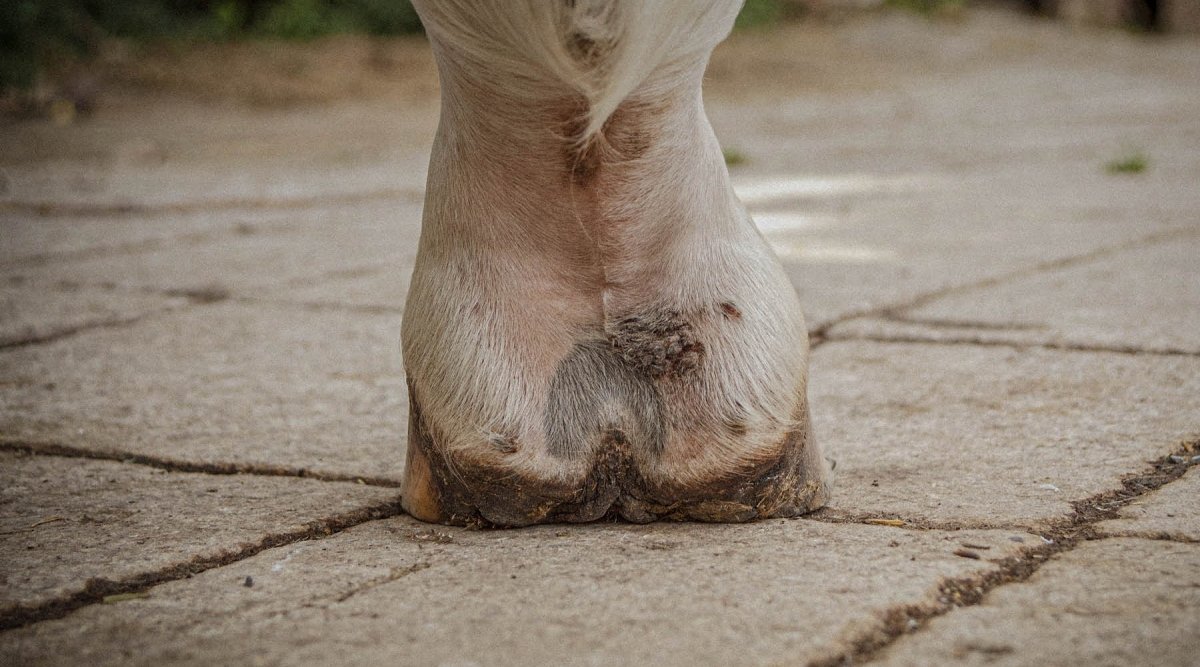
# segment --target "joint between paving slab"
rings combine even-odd
[[[76,326],[63,328],[42,334],[22,337],[12,340],[0,341],[0,352],[27,347],[51,343],[87,332],[96,330],[115,329],[125,328],[139,323],[154,316],[177,309],[170,306],[165,306],[150,312],[131,317],[98,321]]]
[[[866,334],[826,336],[821,342],[849,342],[856,341],[867,342],[962,346],[1001,347],[1019,350],[1039,349],[1070,352],[1101,353],[1132,355],[1200,357],[1200,352],[1169,348],[1141,348],[1134,346],[1108,346],[1047,342],[1021,342],[985,339],[972,337],[935,338],[901,335],[866,335]]]
[[[419,188],[386,188],[367,192],[330,194],[310,197],[276,198],[255,198],[251,197],[220,200],[206,200],[157,204],[135,203],[90,204],[86,203],[75,204],[55,202],[28,202],[16,201],[0,202],[0,212],[33,214],[45,217],[70,217],[74,216],[107,217],[160,214],[175,214],[202,211],[233,210],[285,210],[309,208],[333,204],[343,204],[367,201],[400,198],[422,201],[424,197],[424,190]]]
[[[199,462],[180,460],[122,451],[85,449],[57,443],[0,440],[0,450],[33,455],[100,460],[145,466],[172,472],[217,475],[252,475],[278,477],[292,477],[326,482],[351,483],[387,488],[400,488],[400,481],[381,477],[318,472],[302,468],[253,464],[218,462]]]
[[[901,637],[921,631],[934,619],[958,608],[978,605],[992,590],[1008,584],[1024,582],[1034,575],[1045,563],[1085,542],[1113,537],[1096,531],[1097,522],[1117,517],[1119,510],[1138,498],[1179,479],[1194,464],[1190,458],[1200,451],[1200,439],[1183,443],[1172,453],[1154,461],[1146,469],[1122,477],[1120,489],[1107,491],[1072,503],[1072,515],[1054,523],[1041,533],[1045,543],[1022,551],[1017,555],[993,561],[997,568],[982,574],[944,580],[939,586],[935,602],[892,607],[881,614],[882,626],[863,633],[851,643],[851,648],[808,663],[809,667],[831,667],[869,662],[879,657]]]
[[[237,224],[227,229],[204,231],[105,246],[84,248],[70,251],[51,252],[25,256],[7,262],[3,265],[5,270],[16,269],[23,267],[37,267],[58,262],[82,261],[154,251],[176,245],[187,244],[197,244],[212,241],[230,234],[246,234],[242,229],[252,229],[258,232],[262,227],[247,228]]]
[[[973,329],[991,331],[1027,331],[1040,329],[1040,326],[1014,323],[996,323],[966,320],[958,320],[946,318],[922,318],[909,315],[903,315],[897,312],[886,312],[879,315],[880,319],[901,324],[912,324],[934,328],[967,329]]]
[[[383,577],[369,581],[353,588],[337,597],[334,602],[341,603],[357,595],[401,579],[415,573],[429,568],[433,565],[425,560],[403,568],[393,568],[389,574]]]
[[[167,304],[132,317],[102,320],[59,329],[42,334],[26,336],[0,342],[0,353],[10,350],[52,343],[92,331],[128,327],[164,314],[176,312],[192,307],[209,305],[228,301],[247,304],[265,304],[294,307],[317,311],[334,311],[376,315],[386,315],[403,314],[403,308],[379,305],[345,304],[326,302],[292,301],[285,299],[266,299],[259,297],[235,296],[225,287],[218,285],[200,287],[163,289],[149,288],[131,288],[126,291],[165,297],[186,299],[187,303],[181,305]],[[77,290],[84,287],[113,290],[119,287],[111,284],[93,285],[71,283],[59,286],[64,289]]]
[[[823,508],[814,512],[798,517],[798,519],[833,524],[848,524],[892,527],[916,531],[942,531],[946,532],[970,530],[1002,530],[1022,532],[1033,532],[1029,526],[1012,523],[988,522],[937,521],[922,518],[906,517],[895,515],[882,516],[866,513],[854,513],[828,508]]]
[[[286,299],[272,299],[257,297],[234,297],[230,300],[238,303],[253,304],[261,304],[293,307],[313,311],[327,311],[372,315],[402,315],[404,311],[403,307],[365,304],[351,304],[321,301],[294,301]]]
[[[304,540],[324,538],[368,522],[398,516],[403,513],[398,499],[375,504],[329,518],[312,521],[297,529],[266,536],[254,543],[215,555],[201,556],[156,570],[116,580],[93,578],[86,583],[83,590],[35,605],[17,605],[0,610],[0,630],[15,629],[43,621],[62,618],[83,607],[114,600],[115,596],[135,596],[161,584],[189,577],[207,570],[231,564],[251,557],[263,551]]]
[[[901,321],[906,321],[906,312],[947,296],[998,286],[1006,282],[1099,259],[1110,255],[1148,245],[1186,237],[1200,235],[1200,230],[1192,227],[1176,227],[1114,245],[1093,250],[1089,252],[1044,262],[971,282],[923,293],[901,302],[854,310],[837,317],[809,331],[810,350],[829,342],[839,340],[876,340],[865,337],[831,336],[830,332],[834,327],[854,319],[872,317]],[[938,342],[925,339],[902,339],[898,337],[886,342]],[[998,343],[980,341],[980,345],[1002,345]],[[1015,329],[1011,325],[1002,329]],[[963,340],[964,344],[972,342]]]
[[[877,309],[876,313],[882,315],[900,314],[906,311],[917,308],[944,297],[997,286],[1007,282],[1051,271],[1072,267],[1133,249],[1173,240],[1195,236],[1200,236],[1200,229],[1190,226],[1172,228],[1155,232],[1145,236],[1080,254],[1039,263],[1031,267],[1021,268],[970,283],[945,288],[920,295],[905,303]]]
[[[1095,539],[1100,540],[1122,538],[1126,538],[1169,542],[1185,544],[1200,544],[1200,539],[1189,535],[1162,531],[1151,532],[1143,531],[1106,531],[1101,535]]]
[[[168,297],[184,298],[188,301],[184,305],[167,304],[132,317],[96,321],[76,326],[63,328],[43,334],[23,337],[13,340],[0,342],[0,353],[11,350],[52,343],[96,330],[117,329],[134,326],[150,319],[190,307],[207,305],[227,300],[230,296],[226,289],[219,287],[205,287],[192,289],[142,290],[137,291]],[[106,289],[114,289],[112,285],[95,287]],[[79,289],[82,285],[71,284],[70,288]]]

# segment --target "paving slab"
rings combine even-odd
[[[926,21],[897,14],[832,27],[813,24],[789,27],[766,36],[736,34],[714,54],[706,83],[706,103],[718,136],[745,159],[733,168],[734,182],[858,183],[861,188],[793,188],[795,195],[750,203],[752,212],[791,216],[791,232],[777,225],[768,235],[787,266],[813,329],[859,312],[905,304],[923,294],[1007,274],[1135,240],[1167,228],[1196,227],[1200,195],[1200,121],[1192,111],[1200,102],[1200,57],[1187,41],[1151,42],[1120,34],[1084,35],[1008,15],[973,9],[963,21],[939,26],[934,38]],[[1150,168],[1139,174],[1109,174],[1105,165],[1128,155],[1144,155]],[[870,187],[889,180],[909,183],[904,189]]]
[[[963,541],[987,547],[987,559],[1009,556],[1037,538],[1003,531],[929,532],[798,520],[739,525],[696,524],[551,526],[511,531],[471,531],[430,527],[403,517],[361,525],[331,538],[268,550],[244,561],[152,589],[144,599],[83,609],[67,620],[46,622],[0,636],[0,657],[24,664],[158,664],[442,664],[790,664],[837,653],[863,634],[880,630],[884,612],[895,605],[936,605],[937,585],[943,577],[969,577],[995,570],[993,563],[953,555]],[[250,589],[241,585],[247,575],[255,582]]]
[[[1193,467],[1179,479],[1148,495],[1138,499],[1123,508],[1118,518],[1101,522],[1097,527],[1103,532],[1110,535],[1130,535],[1188,540],[1200,543],[1200,467]]]
[[[194,209],[172,207],[86,212],[56,213],[52,211],[0,213],[0,230],[6,241],[0,247],[0,264],[6,271],[41,266],[52,263],[109,256],[127,256],[176,244],[205,242],[221,239],[233,244],[236,238],[258,234],[286,232],[290,225],[321,218],[371,200],[332,200],[327,202],[298,205],[282,204],[257,206],[213,206]],[[412,198],[398,197],[402,201],[416,201]],[[369,214],[360,218],[371,219]]]
[[[0,139],[6,146],[6,155],[0,157],[0,169],[5,187],[0,193],[0,207],[15,210],[44,208],[73,210],[212,205],[233,202],[282,202],[387,192],[419,192],[424,186],[428,154],[437,120],[436,91],[402,104],[353,101],[270,109],[239,106],[161,96],[148,106],[144,97],[116,92],[100,114],[62,127],[43,121],[15,122],[0,130]]]
[[[227,554],[232,559],[239,550],[269,537],[298,529],[307,523],[386,503],[396,495],[395,490],[354,484],[276,477],[178,473],[137,465],[0,451],[0,559],[4,564],[0,593],[0,612],[7,616],[19,607],[28,608],[83,592],[94,578],[115,582]]]
[[[1016,278],[991,287],[957,292],[887,318],[858,318],[833,327],[828,334],[833,337],[856,337],[911,338],[1097,347],[1200,354],[1200,273],[1196,269],[1196,258],[1200,256],[1200,232],[1167,236],[1159,241],[1055,269]]]
[[[165,297],[161,295],[132,293],[91,288],[43,289],[29,289],[18,286],[1,286],[0,291],[0,348],[51,338],[91,327],[118,325],[130,323],[148,314],[185,305],[188,299],[181,297]]]
[[[176,460],[238,463],[397,479],[403,464],[403,442],[407,405],[399,348],[400,315],[391,313],[347,313],[289,305],[226,302],[182,309],[156,316],[129,328],[98,329],[48,344],[14,349],[0,355],[0,376],[5,379],[0,401],[0,433],[7,439],[58,443],[102,451],[118,450]]]
[[[837,463],[837,479],[829,511],[869,517],[897,516],[908,520],[973,525],[1036,525],[1071,514],[1070,502],[1120,487],[1120,476],[1146,468],[1146,462],[1176,451],[1182,444],[1200,437],[1200,358],[986,347],[864,342],[829,342],[817,348],[811,357],[810,395],[815,433]]]
[[[291,285],[266,288],[260,292],[262,298],[274,301],[298,303],[334,308],[389,311],[399,314],[403,311],[411,279],[413,262],[416,250],[414,243],[402,258],[356,272],[351,271],[341,275],[332,275]]]
[[[1024,180],[1044,197],[1070,201],[1090,175],[1102,181],[1107,152],[1145,150],[1151,159],[1148,174],[1181,185],[1196,171],[1197,118],[1188,110],[1200,96],[1200,57],[1193,40],[1147,40],[1120,32],[1080,33],[1006,12],[972,8],[960,22],[931,24],[918,17],[895,13],[834,25],[815,22],[793,25],[765,34],[737,33],[716,49],[707,73],[705,94],[718,135],[746,157],[739,169],[785,172],[837,170],[864,173],[913,173],[937,164],[977,184],[988,173],[1004,182],[1026,169]],[[1050,163],[1073,168],[1050,181],[1036,181]],[[1116,186],[1146,187],[1148,180],[1110,179]],[[1007,197],[1007,190],[997,188],[992,196]],[[780,139],[786,137],[789,150],[781,150]]]
[[[822,328],[850,316],[907,305],[929,294],[1018,274],[1068,259],[1141,240],[1156,232],[1139,225],[1125,225],[1112,219],[1101,225],[1069,220],[1070,215],[1048,209],[1015,218],[1007,201],[991,207],[958,195],[929,194],[859,205],[845,216],[842,223],[821,229],[773,230],[765,234],[776,251],[800,297],[810,330]]]
[[[1200,610],[1200,545],[1129,539],[1113,539],[1086,543],[1046,564],[1026,582],[1006,585],[990,592],[978,606],[960,609],[932,621],[928,627],[895,643],[877,664],[890,666],[917,665],[1093,665],[1108,666],[1145,665],[1191,667],[1200,653],[1200,638],[1195,631],[1195,620]]]
[[[85,285],[100,285],[174,292],[202,290],[256,296],[264,289],[303,285],[345,273],[410,262],[419,232],[420,203],[404,199],[361,202],[338,207],[323,207],[294,211],[287,225],[232,227],[222,233],[205,234],[195,238],[186,237],[139,251],[20,266],[2,270],[4,274],[25,280],[29,285],[50,285],[62,281]],[[169,216],[159,224],[170,225]]]

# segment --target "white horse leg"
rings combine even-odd
[[[544,0],[432,1],[417,3],[437,57],[443,88],[442,116],[431,162],[421,243],[405,313],[403,340],[411,407],[404,505],[418,519],[460,524],[517,525],[554,521],[587,521],[614,514],[636,522],[668,517],[730,522],[804,513],[824,504],[830,487],[827,466],[810,432],[806,396],[808,336],[793,288],[731,188],[721,152],[701,105],[700,82],[711,48],[727,34],[740,2],[681,0],[548,2]]]

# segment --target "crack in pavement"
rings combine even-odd
[[[172,214],[202,211],[227,210],[261,210],[265,209],[289,210],[383,199],[400,198],[422,201],[424,197],[424,188],[386,188],[378,190],[353,193],[335,193],[306,197],[274,198],[259,198],[249,197],[220,200],[204,200],[156,204],[138,203],[133,202],[104,204],[15,201],[0,202],[0,213],[27,213],[45,217],[150,215],[165,213]]]
[[[82,283],[59,283],[45,288],[62,292],[77,291],[84,288],[160,296],[166,298],[186,298],[187,304],[165,304],[138,315],[124,318],[106,319],[68,327],[61,327],[43,334],[23,336],[6,340],[0,339],[0,353],[7,350],[51,343],[93,330],[128,327],[164,314],[178,312],[197,306],[204,306],[228,301],[246,304],[263,304],[303,308],[312,311],[337,311],[373,315],[403,315],[403,307],[363,304],[347,304],[317,301],[295,301],[284,298],[269,298],[234,295],[228,288],[218,285],[184,288],[157,288],[134,286],[124,286],[107,283],[100,284]],[[310,279],[315,283],[332,276],[336,277],[348,270],[340,269]],[[354,270],[361,273],[367,269]]]
[[[228,291],[218,286],[196,288],[155,290],[140,289],[129,290],[161,296],[165,298],[183,298],[187,300],[186,304],[164,304],[137,315],[123,318],[106,319],[68,327],[64,327],[38,335],[26,336],[8,340],[0,340],[0,352],[38,345],[47,344],[95,330],[114,329],[129,327],[166,314],[182,311],[190,307],[208,305],[221,302],[230,298]],[[72,283],[64,286],[60,284],[59,289],[66,291],[78,290],[82,287],[111,290],[118,289],[112,285],[83,285]]]
[[[398,488],[402,485],[399,481],[384,477],[320,472],[297,467],[221,462],[196,462],[115,450],[93,450],[55,443],[0,439],[0,450],[32,455],[52,456],[110,461],[146,466],[173,472],[218,475],[252,475],[278,477],[293,477],[328,482],[347,482],[383,488]]]
[[[1200,539],[1185,534],[1166,531],[1157,531],[1153,532],[1143,531],[1107,531],[1106,529],[1098,539],[1123,538],[1129,538],[1158,541],[1162,541],[1186,544],[1200,544]]]
[[[392,568],[389,574],[383,577],[371,580],[353,588],[342,594],[337,597],[334,602],[339,603],[344,602],[354,596],[378,587],[398,580],[425,569],[431,567],[431,563],[422,561],[403,568]]]
[[[1200,352],[1171,348],[1145,348],[1133,346],[1112,346],[1049,342],[1022,342],[986,339],[967,336],[950,338],[940,338],[904,335],[845,334],[829,336],[823,339],[821,343],[859,341],[868,342],[937,345],[965,345],[987,347],[1004,347],[1018,350],[1041,349],[1072,352],[1106,353],[1132,355],[1170,356],[1200,357]]]
[[[857,309],[836,317],[810,330],[809,334],[810,348],[814,349],[832,340],[873,340],[869,337],[831,336],[829,331],[839,325],[854,319],[871,317],[904,321],[906,311],[923,306],[946,296],[997,286],[1009,281],[1072,266],[1144,246],[1176,239],[1200,235],[1200,229],[1193,227],[1175,227],[1077,255],[1055,259],[1016,269],[970,282],[921,293],[911,298],[893,303]],[[897,340],[893,342],[933,342],[925,339],[911,340]],[[971,342],[963,340],[963,345]],[[995,344],[981,342],[977,344]],[[959,341],[946,341],[952,343]]]
[[[82,590],[37,604],[29,605],[16,604],[0,610],[0,630],[15,629],[43,621],[62,618],[81,608],[102,602],[115,596],[133,596],[161,584],[189,577],[207,570],[231,564],[251,557],[263,551],[304,540],[325,538],[367,522],[399,516],[403,513],[398,500],[388,500],[335,516],[311,521],[297,529],[265,536],[255,542],[215,554],[196,556],[189,560],[151,571],[115,580],[100,577],[89,579]]]
[[[1147,469],[1123,476],[1120,489],[1106,491],[1072,503],[1073,513],[1067,518],[1051,522],[1046,530],[1039,531],[1045,543],[1025,550],[1014,556],[992,561],[998,568],[982,574],[944,580],[939,586],[936,602],[895,606],[881,614],[881,626],[862,633],[852,641],[851,648],[808,663],[808,667],[829,667],[867,663],[881,656],[886,649],[903,636],[919,632],[932,620],[960,608],[979,604],[990,591],[1007,584],[1024,582],[1034,575],[1046,562],[1086,541],[1105,539],[1109,536],[1096,530],[1097,522],[1117,517],[1120,509],[1140,497],[1180,478],[1194,463],[1187,457],[1200,451],[1200,439],[1182,443],[1175,451],[1152,462]]]
[[[154,316],[179,309],[168,305],[134,316],[123,318],[101,320],[84,324],[60,328],[40,334],[5,340],[0,340],[0,351],[4,351],[31,346],[51,343],[89,331],[101,329],[116,329],[128,327]]]
[[[1170,228],[1112,245],[1098,248],[1088,252],[1038,263],[1030,267],[1020,268],[974,282],[925,293],[916,297],[905,303],[878,309],[878,314],[885,315],[895,314],[903,317],[903,312],[920,307],[943,297],[992,287],[1011,281],[1045,272],[1067,268],[1126,251],[1171,240],[1200,235],[1200,229],[1189,226]]]
[[[1046,329],[1041,325],[1010,323],[996,323],[966,320],[958,320],[947,318],[922,318],[909,315],[902,315],[892,312],[880,314],[880,319],[903,324],[911,324],[936,328],[958,328],[1003,331],[1025,331]]]
[[[231,235],[242,236],[251,236],[264,233],[287,233],[293,230],[293,226],[287,223],[269,224],[250,224],[242,222],[225,228],[191,232],[110,245],[28,255],[23,256],[0,264],[0,270],[7,271],[24,268],[34,268],[62,262],[84,261],[144,253],[176,247],[185,247],[209,243]]]
[[[404,308],[400,306],[393,306],[366,304],[351,304],[323,301],[295,301],[284,298],[239,297],[231,299],[238,303],[271,305],[296,307],[312,311],[336,311],[350,313],[372,315],[403,315]]]
[[[1038,531],[1027,525],[1008,522],[998,522],[940,521],[921,518],[904,517],[892,514],[882,515],[878,513],[858,512],[850,512],[826,507],[802,516],[797,519],[833,524],[844,524],[885,526],[920,531],[998,530],[1031,533]]]

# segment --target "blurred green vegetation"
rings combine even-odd
[[[727,147],[722,149],[724,161],[727,166],[737,166],[743,164],[747,161],[745,154],[736,149]]]
[[[42,71],[96,55],[106,40],[117,39],[139,42],[160,41],[213,41],[247,39],[307,40],[338,33],[393,35],[421,32],[421,24],[411,4],[405,0],[0,0],[0,90],[26,90],[35,85]],[[768,27],[787,17],[796,5],[779,0],[747,0],[736,24],[738,29]]]
[[[891,7],[911,11],[931,18],[951,16],[956,16],[965,8],[966,0],[886,0],[885,5]]]
[[[784,16],[784,4],[779,0],[746,0],[744,5],[735,22],[735,29],[757,28],[777,24]]]
[[[211,41],[250,38],[309,39],[336,33],[391,35],[421,32],[421,25],[414,9],[405,0],[0,0],[0,89],[25,89],[33,86],[42,68],[94,55],[106,39],[126,39],[140,42],[160,40],[198,40]]]
[[[1145,172],[1149,166],[1149,158],[1141,151],[1131,152],[1110,161],[1105,165],[1105,169],[1108,173],[1116,175],[1123,174],[1139,174]]]

